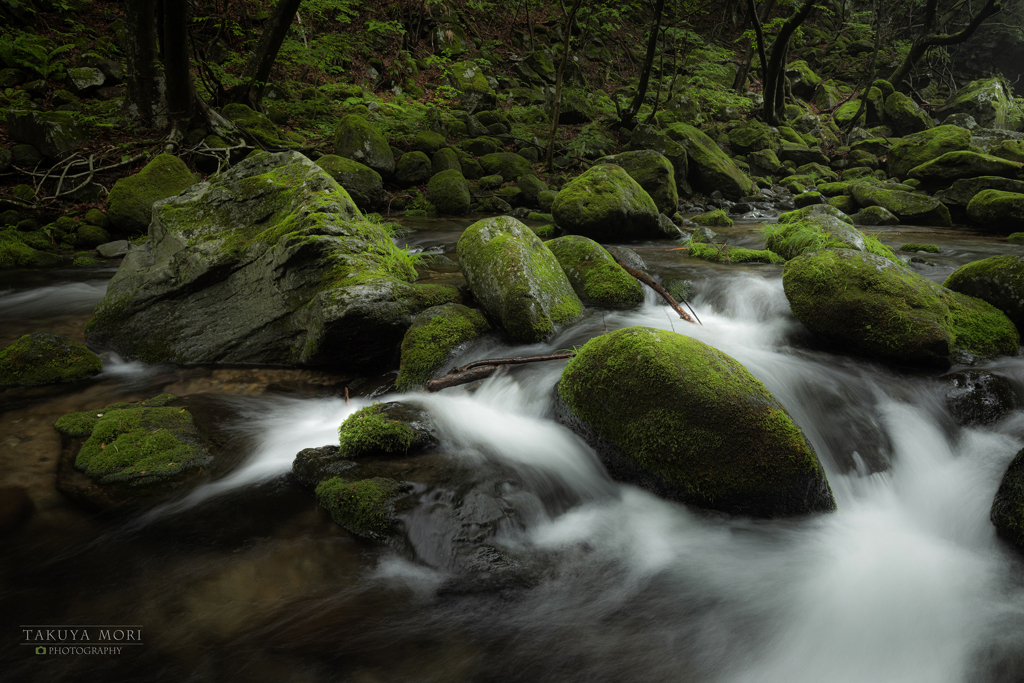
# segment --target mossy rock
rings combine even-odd
[[[349,114],[341,119],[336,130],[334,138],[334,150],[337,155],[360,163],[374,170],[387,180],[395,171],[395,160],[391,148],[383,135],[363,117],[355,114]]]
[[[691,220],[698,225],[716,227],[733,227],[733,222],[722,208],[713,211],[693,216]]]
[[[625,271],[601,245],[591,239],[576,235],[567,235],[545,243],[555,256],[578,297],[584,304],[607,307],[633,307],[643,303],[645,296],[642,286],[637,279]]]
[[[1009,233],[1024,228],[1024,194],[1013,192],[1008,192],[991,189],[987,189],[979,192],[971,199],[967,206],[967,214],[971,222],[979,225],[991,231]]]
[[[928,130],[934,126],[934,122],[913,100],[903,93],[895,91],[884,99],[884,112],[886,117],[896,128],[899,133],[904,136]]]
[[[937,113],[943,117],[955,114],[969,114],[983,128],[1005,128],[1014,129],[1019,128],[1020,111],[1014,101],[1012,91],[998,78],[988,78],[973,81],[956,92]],[[1018,125],[1014,126],[1015,121]]]
[[[99,261],[95,258],[84,256],[76,256],[72,262],[72,266],[76,268],[80,268],[93,267],[99,265]]]
[[[452,63],[448,69],[448,74],[453,86],[461,93],[460,107],[470,113],[480,110],[493,110],[497,102],[497,97],[487,80],[479,65],[471,61]]]
[[[1017,330],[1004,314],[988,303],[947,289],[919,275],[901,263],[863,252],[843,249],[829,249],[801,255],[787,262],[783,275],[783,285],[793,313],[813,334],[832,346],[890,363],[945,368],[967,356],[1016,355],[1019,344]]]
[[[100,227],[82,222],[77,229],[74,243],[80,247],[94,247],[111,241],[112,237],[107,231]]]
[[[262,113],[255,111],[246,105],[239,103],[227,104],[221,111],[225,118],[244,127],[247,137],[251,136],[256,142],[265,147],[297,147],[305,143],[301,140],[294,140],[282,133],[269,117]]]
[[[936,198],[899,190],[891,190],[877,185],[867,184],[856,184],[851,187],[851,193],[861,207],[880,206],[894,215],[904,224],[949,227],[952,223],[948,208]]]
[[[558,236],[561,232],[557,226],[553,224],[542,225],[544,226],[530,227],[530,228],[541,240],[550,240]]]
[[[822,80],[809,65],[806,60],[797,60],[786,65],[786,75],[790,82],[794,93],[802,97],[807,98],[811,97]]]
[[[802,207],[796,210],[782,213],[778,216],[778,223],[797,222],[813,216],[830,216],[849,225],[853,225],[852,221],[848,215],[841,211],[833,207],[825,205],[813,205],[815,206]]]
[[[991,155],[1012,161],[1024,163],[1024,140],[1002,140],[988,151]]]
[[[620,167],[648,193],[661,213],[671,215],[678,211],[679,197],[674,168],[669,159],[657,151],[644,149],[607,156],[597,160],[596,164],[612,164]]]
[[[111,222],[105,213],[98,209],[93,208],[88,210],[83,217],[84,222],[90,225],[96,226],[105,230],[109,230],[112,226]]]
[[[521,199],[524,206],[535,208],[541,208],[540,198],[540,194],[548,190],[548,185],[533,174],[520,176],[517,182],[517,186],[521,191]]]
[[[471,290],[488,315],[499,323],[511,337],[522,343],[534,343],[549,337],[558,326],[576,319],[583,313],[583,307],[554,255],[540,239],[518,220],[505,216],[478,221],[465,230],[457,245],[459,261]]]
[[[879,242],[876,237],[864,234],[846,222],[827,212],[825,207],[814,207],[813,211],[806,212],[801,219],[766,226],[762,231],[765,237],[767,248],[787,260],[805,253],[826,249],[852,249],[875,254],[894,261],[899,261],[895,254],[885,245]]]
[[[400,371],[395,383],[396,389],[401,392],[412,391],[419,388],[441,371],[459,346],[491,330],[490,325],[479,311],[457,304],[447,304],[427,309],[414,317],[413,321],[402,342]]]
[[[818,457],[780,403],[736,360],[698,340],[675,333],[643,327],[630,327],[592,338],[567,365],[556,388],[556,417],[594,446],[612,478],[638,484],[663,496],[707,508],[756,517],[777,517],[835,510],[835,502]]]
[[[785,259],[769,250],[756,250],[738,247],[733,247],[726,245],[720,246],[702,242],[691,242],[688,253],[692,257],[711,262],[735,265],[749,263],[757,263],[780,264],[784,263]]]
[[[412,151],[402,155],[397,162],[394,180],[397,185],[405,188],[425,183],[433,176],[431,160],[423,151]]]
[[[336,155],[324,155],[317,159],[316,163],[344,188],[359,208],[365,211],[372,211],[378,208],[381,203],[383,188],[383,180],[380,174],[364,164]]]
[[[719,148],[715,142],[700,130],[686,124],[676,123],[668,127],[667,135],[684,147],[688,156],[689,180],[694,186],[708,194],[718,190],[731,199],[737,199],[751,194],[755,186],[748,176]]]
[[[437,443],[432,422],[427,414],[421,410],[400,402],[373,403],[356,411],[347,417],[339,427],[339,452],[341,456],[352,459],[402,457],[412,452],[420,451]]]
[[[6,111],[7,131],[11,139],[28,144],[48,159],[56,161],[64,158],[69,154],[89,141],[88,131],[77,115],[68,112],[54,111],[21,110],[12,108]],[[12,149],[16,162],[23,166],[24,161],[18,158],[22,150]]]
[[[556,224],[566,232],[585,236],[598,241],[626,241],[661,236],[658,220],[658,207],[648,193],[622,167],[599,163],[565,185],[558,194],[551,207]]]
[[[810,206],[818,205],[822,204],[823,196],[818,192],[805,192],[794,197],[794,204],[799,208]]]
[[[415,150],[423,153],[429,157],[433,155],[438,151],[447,146],[447,142],[443,135],[433,131],[421,131],[415,135],[413,142],[413,147]]]
[[[758,121],[751,121],[729,131],[729,143],[731,148],[739,154],[747,155],[753,152],[764,150],[768,150],[774,153],[778,151],[780,144],[780,136],[778,130]]]
[[[936,253],[940,253],[940,249],[937,245],[931,244],[905,243],[899,249],[900,252],[917,252]]]
[[[78,381],[92,377],[102,371],[102,363],[97,355],[81,344],[63,335],[44,333],[34,333],[21,337],[14,343],[0,351],[0,386],[15,387]]]
[[[1019,331],[1024,332],[1024,257],[1015,255],[1001,255],[967,263],[959,268],[946,279],[944,286],[956,292],[988,302],[1004,313],[1012,321]]]
[[[1013,457],[1002,478],[994,499],[990,513],[990,518],[999,535],[1015,545],[1019,550],[1024,551],[1024,448]]]
[[[479,163],[487,175],[499,175],[507,181],[512,182],[518,181],[522,176],[531,175],[536,175],[532,165],[520,155],[506,152],[497,152],[481,156]]]
[[[981,154],[971,151],[958,151],[947,153],[912,169],[908,173],[910,178],[920,180],[925,187],[949,187],[955,180],[986,176],[994,176],[1015,179],[1021,177],[1024,172],[1024,163],[1012,161],[991,155]]]
[[[447,170],[460,170],[465,176],[465,172],[461,164],[458,156],[455,150],[446,147],[437,151],[432,155],[431,162],[431,169],[433,175]]]
[[[678,195],[689,197],[693,192],[688,180],[689,172],[689,162],[686,150],[683,146],[652,126],[644,124],[640,124],[634,128],[630,136],[628,151],[652,150],[664,156],[672,165]],[[643,182],[634,176],[643,187]],[[631,170],[623,166],[632,175]]]
[[[886,226],[897,225],[901,222],[899,218],[886,209],[880,206],[868,206],[851,215],[854,225],[875,226]]]
[[[157,201],[175,196],[197,183],[196,179],[183,162],[175,156],[165,153],[157,156],[136,174],[119,180],[115,183],[106,200],[107,216],[117,231],[124,233],[145,232],[151,222],[153,206]]]
[[[836,195],[828,198],[828,205],[848,215],[853,215],[859,208],[854,197],[847,195]]]
[[[887,163],[889,175],[903,179],[908,178],[910,170],[951,151],[964,151],[970,149],[971,133],[966,129],[950,125],[941,125],[929,130],[905,136],[892,144],[887,153]]]
[[[499,152],[501,149],[501,144],[497,139],[487,136],[480,136],[482,137],[471,138],[460,143],[459,147],[466,153],[476,156],[482,156]]]
[[[319,483],[315,491],[317,502],[328,511],[335,522],[354,534],[374,540],[384,540],[393,530],[396,523],[394,515],[394,501],[408,492],[408,486],[391,479],[379,477],[353,481],[338,476]]]
[[[448,170],[435,174],[430,178],[427,189],[430,200],[439,213],[451,215],[462,215],[470,211],[471,199],[469,183],[459,170]]]

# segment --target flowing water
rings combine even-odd
[[[543,344],[511,346],[493,337],[470,344],[454,361],[549,352],[578,345],[608,330],[641,324],[694,336],[740,360],[787,408],[819,454],[838,502],[837,513],[788,520],[750,520],[696,511],[609,479],[590,447],[551,418],[551,392],[563,364],[535,364],[499,374],[476,387],[401,396],[429,411],[439,426],[441,447],[425,461],[474,473],[473,491],[454,503],[468,518],[494,520],[492,541],[520,561],[522,572],[496,584],[478,580],[438,541],[447,512],[422,488],[422,504],[401,511],[413,552],[374,548],[337,527],[289,473],[296,451],[332,443],[344,416],[380,397],[394,375],[358,379],[300,370],[150,367],[110,357],[98,382],[0,397],[0,485],[27,489],[36,513],[6,541],[2,562],[3,680],[220,681],[424,681],[977,682],[1024,682],[1024,556],[997,539],[987,515],[1007,463],[1024,444],[1024,410],[985,427],[959,428],[948,412],[941,373],[901,371],[818,349],[789,311],[778,266],[716,266],[689,259],[666,243],[648,243],[637,249],[657,275],[691,278],[701,327],[680,321],[653,295],[638,311],[596,311]],[[234,456],[193,492],[128,520],[97,517],[76,509],[56,492],[52,478],[60,444],[49,425],[63,413],[164,392],[208,395],[221,412]],[[27,331],[63,331],[81,339],[89,308],[101,297],[109,270],[0,283],[3,345]],[[116,657],[75,656],[34,659],[15,628],[20,624],[109,624],[142,624],[146,642]],[[1016,249],[998,239],[952,230],[904,229],[880,235],[885,243],[933,242],[943,250],[913,267],[939,282],[961,263]],[[449,254],[466,222],[424,223],[407,240],[412,247]],[[1024,358],[1005,358],[983,366],[1007,379],[1024,398]],[[755,224],[723,230],[732,244],[760,247]],[[429,280],[458,281],[453,269],[434,268]],[[351,403],[340,397],[344,386],[354,388]]]

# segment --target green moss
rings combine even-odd
[[[1024,193],[1009,192],[992,189],[986,189],[977,193],[970,201],[967,206],[967,214],[972,222],[1003,231],[1008,231],[1024,227]]]
[[[582,236],[568,235],[547,242],[578,297],[585,303],[601,306],[636,306],[644,301],[644,292],[638,280],[626,272],[600,244]]]
[[[586,236],[596,240],[619,240],[660,235],[658,225],[658,208],[651,196],[620,166],[599,163],[565,185],[552,203],[552,214],[557,225],[565,231]]]
[[[480,312],[457,304],[447,304],[425,310],[416,316],[402,341],[400,371],[395,383],[397,390],[403,392],[410,391],[420,387],[442,369],[456,347],[490,330],[490,326]]]
[[[557,236],[560,232],[558,227],[553,224],[549,224],[542,226],[529,228],[541,239],[544,240],[550,240]]]
[[[1007,315],[1019,330],[1024,330],[1024,258],[1013,253],[966,263],[950,275],[943,284],[951,290],[986,301]]]
[[[21,233],[8,229],[0,231],[0,268],[10,268],[21,267],[25,268],[48,267],[59,265],[63,260],[58,256],[39,251],[22,242]]]
[[[379,412],[383,404],[375,403],[351,414],[339,428],[339,440],[341,453],[349,457],[356,458],[373,454],[393,455],[406,453],[413,442],[415,434],[412,428],[398,421],[390,420]]]
[[[452,169],[435,174],[430,178],[427,188],[431,203],[436,207],[439,212],[452,215],[462,215],[468,212],[472,202],[468,182],[460,171]]]
[[[733,227],[733,222],[722,208],[717,210],[694,216],[691,220],[698,225],[718,227]]]
[[[1014,244],[1024,244],[1024,232],[1015,232],[1007,236],[1007,242]]]
[[[852,225],[852,221],[849,216],[835,208],[829,207],[818,209],[814,206],[807,206],[794,211],[784,212],[778,216],[778,223],[782,224],[798,222],[804,220],[813,213],[819,213],[824,211],[825,215],[832,216],[839,220]]]
[[[317,502],[329,512],[336,523],[354,533],[372,538],[377,538],[388,533],[394,524],[393,511],[393,503],[407,488],[394,480],[379,477],[355,481],[350,481],[340,477],[335,477],[320,483],[315,490]]]
[[[207,455],[199,440],[191,416],[185,409],[176,407],[139,407],[109,410],[98,417],[89,437],[82,446],[75,460],[75,467],[101,483],[128,481],[135,483],[146,483],[178,474],[187,469],[198,467],[206,461]]]
[[[92,267],[98,265],[99,261],[94,258],[81,256],[74,258],[72,263],[73,267],[79,268]]]
[[[931,253],[940,253],[940,248],[936,245],[932,244],[928,244],[906,243],[899,248],[899,251],[910,252],[917,252],[919,251]]]
[[[107,216],[112,224],[119,230],[125,232],[143,232],[147,230],[151,219],[153,205],[156,201],[174,196],[196,183],[196,179],[181,160],[171,154],[160,154],[151,161],[138,174],[117,180],[107,198]]]
[[[767,516],[794,512],[804,505],[816,510],[835,509],[820,463],[799,429],[769,392],[734,359],[695,339],[667,331],[636,327],[617,330],[591,339],[567,365],[556,388],[560,398],[576,417],[582,420],[602,438],[615,445],[628,460],[643,471],[669,484],[678,497],[709,507]],[[815,481],[818,495],[809,496],[808,481]]]
[[[693,257],[713,262],[735,264],[755,262],[762,263],[780,264],[785,262],[785,259],[769,250],[753,250],[744,248],[724,246],[720,247],[711,244],[701,243],[691,243],[688,254]]]
[[[953,125],[942,125],[925,131],[905,136],[895,142],[889,149],[887,154],[889,174],[901,178],[907,178],[910,170],[928,161],[939,157],[948,152],[966,150],[970,147],[971,133],[967,130]]]
[[[29,386],[82,380],[102,372],[102,364],[98,356],[83,345],[62,335],[35,333],[23,336],[16,342],[0,351],[0,386]]]

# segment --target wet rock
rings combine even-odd
[[[129,248],[129,242],[126,240],[116,240],[118,241],[107,242],[96,246],[96,251],[104,258],[115,258],[123,255],[127,253]]]
[[[416,315],[402,342],[400,370],[395,383],[396,389],[401,392],[413,391],[421,387],[443,369],[457,348],[489,331],[490,325],[479,311],[457,304],[446,304],[430,308]]]
[[[676,122],[668,128],[667,135],[685,148],[688,157],[689,179],[693,186],[707,193],[719,190],[727,197],[737,199],[751,193],[755,186],[748,176],[705,134],[692,126]]]
[[[725,512],[760,517],[774,517],[835,510],[835,502],[819,460],[801,432],[775,398],[734,359],[699,341],[671,332],[635,326],[604,334],[589,341],[567,365],[555,390],[557,419],[592,444],[613,478],[637,484],[666,497]]]
[[[997,533],[1024,551],[1024,450],[1020,450],[1010,463],[1002,479],[994,499],[989,518],[997,529]]]
[[[1024,257],[1011,254],[1007,254],[971,262],[962,266],[949,276],[942,285],[956,292],[988,302],[1007,315],[1020,332],[1024,332]]]
[[[394,514],[394,502],[408,492],[409,486],[394,480],[380,477],[355,481],[338,476],[319,483],[315,491],[317,502],[328,511],[334,521],[354,534],[374,540],[385,540],[393,533],[396,522]]]
[[[678,210],[679,196],[673,166],[665,156],[654,150],[639,150],[607,156],[597,160],[596,164],[609,164],[619,166],[649,194],[662,214],[672,215]]]
[[[1009,128],[1020,127],[1020,112],[1014,102],[1012,93],[998,77],[973,81],[955,93],[936,113],[941,116],[956,114],[968,114],[981,126],[987,128]]]
[[[955,420],[962,426],[969,426],[989,424],[1001,418],[1009,412],[1020,408],[1022,404],[1009,382],[1004,378],[985,370],[974,370],[945,375],[941,379],[948,387],[946,394],[946,403]]]

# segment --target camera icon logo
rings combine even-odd
[[[38,655],[45,655],[48,649],[44,646],[37,646],[35,649],[35,654]]]

